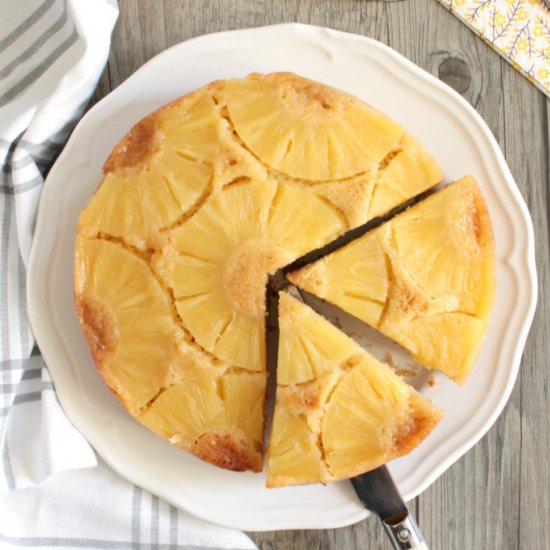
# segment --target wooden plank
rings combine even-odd
[[[550,511],[550,470],[549,466],[550,438],[548,404],[550,400],[550,371],[548,364],[550,353],[549,331],[550,323],[550,294],[548,286],[550,279],[550,240],[549,236],[550,202],[550,156],[548,124],[550,103],[539,93],[534,92],[534,87],[525,87],[515,72],[503,73],[503,86],[507,91],[505,98],[505,155],[511,160],[510,166],[522,193],[526,199],[534,222],[539,291],[539,300],[534,322],[525,350],[520,377],[514,393],[519,395],[519,409],[521,413],[521,438],[511,442],[520,459],[520,478],[518,483],[520,515],[519,521],[518,548],[541,549],[548,548],[550,533],[549,523]]]
[[[107,64],[99,80],[98,84],[94,93],[87,107],[87,111],[112,90],[110,79],[109,70],[109,65]]]
[[[95,100],[115,87],[153,56],[169,46],[191,37],[211,32],[291,21],[309,23],[370,36],[390,45],[423,68],[446,81],[475,106],[495,134],[521,190],[528,202],[535,226],[540,289],[539,306],[524,357],[521,373],[508,406],[488,435],[411,505],[432,548],[490,548],[543,550],[549,541],[550,433],[547,408],[549,397],[549,358],[550,295],[546,286],[550,278],[549,219],[550,215],[549,116],[548,100],[455,18],[432,0],[417,0],[413,2],[359,2],[355,0],[140,0],[119,0],[121,15],[113,36],[113,46],[108,68],[102,77]],[[335,530],[250,533],[262,550],[391,548],[376,520],[372,518],[350,527]]]
[[[168,47],[164,25],[164,2],[159,2],[132,0],[125,0],[120,6],[120,15],[113,34],[111,54],[109,60],[109,67],[112,89],[116,87],[148,60]]]

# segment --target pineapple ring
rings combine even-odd
[[[205,90],[200,90],[169,105],[140,121],[122,140],[114,149],[104,166],[105,178],[81,216],[79,223],[80,232],[90,237],[101,233],[124,239],[127,243],[140,249],[154,249],[157,243],[159,231],[177,220],[186,211],[193,207],[204,193],[208,190],[213,171],[213,165],[220,147],[221,121],[212,98]]]
[[[104,179],[79,218],[75,258],[75,300],[80,322],[99,371],[130,412],[156,433],[205,460],[230,469],[259,471],[261,464],[264,419],[263,404],[265,385],[265,288],[268,276],[298,258],[435,185],[443,178],[435,162],[402,128],[369,106],[341,92],[296,76],[284,73],[211,84],[177,100],[144,118],[116,145],[104,166]],[[320,364],[299,374],[304,378],[319,375],[325,367]],[[255,399],[239,406],[235,395],[246,390]],[[185,403],[189,418],[173,413],[177,403]],[[189,425],[190,409],[195,407],[201,419]],[[315,350],[303,346],[303,352],[313,358]]]
[[[227,187],[213,197],[186,223],[166,233],[166,244],[153,258],[153,265],[166,285],[172,289],[177,309],[184,325],[200,345],[221,359],[242,368],[258,371],[265,370],[265,288],[268,276],[300,256],[331,241],[345,230],[341,219],[333,209],[303,187],[286,182],[279,183],[272,181],[250,181]],[[288,215],[292,205],[301,205],[300,210]],[[239,212],[230,223],[226,221],[230,212]]]
[[[170,371],[177,360],[178,329],[173,322],[169,300],[143,260],[116,244],[105,240],[79,239],[77,243],[75,285],[75,298],[78,314],[97,366],[110,387],[134,415],[152,399],[165,384]],[[148,334],[155,333],[155,339],[151,342]]]
[[[377,165],[397,146],[404,134],[404,129],[371,107],[353,97],[318,83],[301,78],[289,73],[280,73],[273,75],[253,75],[250,79],[229,80],[226,84],[225,96],[230,117],[238,134],[249,149],[269,166],[297,178],[318,181],[348,178],[370,170]]]

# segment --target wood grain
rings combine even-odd
[[[432,74],[439,77],[457,90],[474,106],[489,125],[504,152],[510,168],[527,203],[534,222],[540,291],[538,308],[523,358],[521,371],[508,405],[490,432],[411,505],[432,550],[468,549],[473,550],[545,550],[550,545],[550,425],[548,408],[550,372],[550,237],[550,187],[549,102],[542,94],[454,17],[433,0],[396,1],[326,0],[119,0],[120,17],[114,33],[111,55],[92,103],[116,87],[150,58],[175,43],[205,33],[292,21],[314,24],[372,37],[389,45]],[[353,526],[336,530],[249,533],[262,550],[391,549],[377,520],[371,518]]]

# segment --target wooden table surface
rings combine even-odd
[[[520,374],[507,407],[488,434],[417,499],[410,504],[432,550],[545,550],[550,548],[550,420],[549,407],[550,355],[549,230],[550,196],[549,100],[435,0],[366,1],[359,0],[119,0],[120,16],[114,34],[109,62],[94,99],[99,99],[116,87],[150,58],[173,44],[205,33],[293,21],[325,26],[374,38],[390,46],[424,69],[448,83],[466,98],[487,122],[500,145],[520,189],[527,202],[534,222],[539,286],[538,308],[524,354]],[[249,533],[262,550],[391,549],[376,519],[371,518],[349,527],[334,530]]]

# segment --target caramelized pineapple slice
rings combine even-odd
[[[239,471],[262,471],[263,423],[263,412],[265,389],[265,376],[261,374],[245,373],[220,375],[215,369],[207,369],[203,367],[198,375],[185,377],[178,383],[167,388],[141,416],[140,421],[156,433],[178,446],[213,464],[227,469]]]
[[[86,236],[94,236],[100,233],[122,238],[129,244],[143,250],[155,247],[160,229],[172,223],[193,206],[207,189],[212,172],[212,167],[218,153],[221,121],[210,94],[205,90],[199,90],[172,103],[155,112],[136,124],[114,149],[104,166],[105,178],[79,219],[79,231]]]
[[[417,360],[429,368],[438,369],[459,383],[463,383],[471,370],[486,332],[495,289],[495,264],[493,236],[488,212],[481,194],[473,178],[466,177],[430,197],[343,248],[289,276],[290,280],[299,286],[333,303],[376,328],[410,351]]]
[[[110,387],[134,414],[158,393],[159,389],[165,384],[171,367],[178,361],[177,330],[173,322],[168,299],[143,260],[117,244],[100,240],[78,239],[75,262],[75,299],[78,316],[98,369]]]
[[[352,477],[376,468],[389,461],[409,453],[425,439],[439,421],[442,415],[433,405],[400,379],[389,367],[383,365],[371,356],[365,353],[358,364],[348,373],[334,391],[326,407],[326,411],[322,422],[322,443],[328,468],[335,480]]]
[[[268,471],[267,486],[272,487],[346,479],[377,467],[412,450],[428,435],[441,418],[441,412],[391,371],[306,305],[281,292],[279,306],[280,326],[275,413],[268,453]],[[311,353],[304,354],[303,342]]]
[[[294,414],[286,407],[277,406],[274,415],[272,432],[270,438],[267,461],[268,465],[267,487],[278,487],[315,483],[332,478],[325,465],[317,436],[309,427],[305,415],[301,414]]]
[[[225,90],[225,98],[232,123],[243,142],[254,154],[271,167],[289,176],[315,181],[348,178],[374,168],[398,144],[404,133],[401,127],[373,108],[353,97],[324,85],[302,78],[290,73],[277,73],[266,75],[253,75],[246,79],[227,80]]]
[[[217,89],[219,100],[227,106],[230,119],[238,135],[248,149],[269,167],[279,172],[279,176],[299,178],[315,184],[314,192],[331,202],[344,213],[351,227],[356,227],[375,217],[382,215],[442,181],[443,175],[435,162],[414,139],[394,122],[368,105],[345,93],[289,73],[276,73],[265,75],[253,74],[246,79],[230,80]]]
[[[492,308],[494,285],[494,243],[488,211],[481,194],[472,178],[465,178],[458,183],[430,198],[424,208],[411,209],[392,223],[393,238],[395,243],[395,255],[400,257],[402,266],[426,296],[448,304],[454,310],[475,316],[486,317]]]
[[[459,383],[464,382],[477,358],[487,330],[488,318],[479,318],[459,312],[447,312],[428,315],[421,315],[410,320],[407,324],[407,330],[403,329],[404,322],[386,322],[380,330],[393,340],[397,342],[410,352],[420,363],[427,366],[434,365],[449,377]]]
[[[331,373],[337,365],[344,364],[346,360],[359,350],[358,346],[343,333],[334,329],[332,325],[301,302],[293,298],[289,294],[282,292],[280,296],[279,309],[279,335],[277,383],[285,386],[304,383],[316,379],[326,372]]]
[[[397,149],[390,154],[379,168],[368,209],[368,219],[384,215],[393,209],[440,183],[443,179],[443,174],[438,166],[432,158],[411,135],[405,133]]]
[[[299,271],[288,275],[288,279],[302,288],[324,299],[337,305],[342,309],[356,316],[372,325],[376,325],[383,312],[388,293],[389,283],[388,265],[387,258],[382,247],[376,238],[367,238],[363,237],[312,264],[305,267]]]
[[[265,287],[268,275],[310,250],[320,247],[342,233],[344,225],[335,210],[307,192],[306,188],[295,184],[270,181],[251,181],[227,187],[215,195],[185,224],[167,233],[167,243],[153,259],[153,266],[173,292],[177,308],[184,324],[198,344],[221,359],[234,365],[254,371],[265,370]]]

